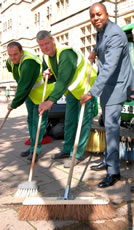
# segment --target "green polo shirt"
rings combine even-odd
[[[18,84],[17,87],[16,91],[15,96],[11,104],[12,109],[13,108],[16,108],[22,104],[23,104],[26,99],[28,96],[37,79],[39,75],[40,71],[40,65],[35,61],[31,59],[26,59],[28,60],[23,60],[25,61],[21,64],[20,73],[20,78],[19,75],[18,70],[19,64],[15,64],[14,66],[13,73],[14,78]],[[9,72],[13,72],[12,71],[11,67],[8,62],[6,62],[6,65]]]

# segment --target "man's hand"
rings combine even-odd
[[[39,106],[39,114],[42,115],[44,111],[49,110],[50,110],[52,106],[54,103],[54,102],[47,100],[49,101],[46,101],[42,102]]]
[[[8,104],[8,109],[9,111],[13,110],[13,107],[12,109],[11,104]]]
[[[43,77],[45,80],[45,78],[48,74],[48,79],[50,79],[53,74],[52,73],[50,68],[49,68],[43,72]]]
[[[80,102],[80,104],[83,104],[90,100],[91,100],[92,96],[87,95],[89,94],[86,94],[82,95]]]
[[[97,53],[93,50],[90,54],[88,58],[88,59],[91,63],[95,63],[96,54]]]

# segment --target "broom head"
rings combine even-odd
[[[93,152],[100,153],[104,152],[105,148],[106,148],[105,137],[105,132],[104,130],[100,130],[94,129],[95,130],[91,130],[88,140],[87,144],[85,148],[86,151],[89,152]]]
[[[93,220],[100,220],[111,219],[115,217],[116,217],[116,211],[114,207],[110,204],[108,200],[95,198],[93,197],[83,197],[75,198],[75,200],[59,200],[55,197],[44,198],[38,197],[29,197],[31,198],[26,198],[23,203],[23,205],[20,209],[19,214],[19,220],[27,220],[31,221],[44,220],[76,220],[83,221],[88,220],[86,221]]]

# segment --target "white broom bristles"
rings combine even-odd
[[[24,196],[24,198],[36,196],[38,192],[38,190],[36,189],[18,189],[14,196],[14,197],[18,198],[19,197],[23,198]]]
[[[14,197],[19,198],[17,197],[22,197],[20,198],[25,197],[23,198],[27,197],[36,196],[38,192],[38,185],[37,187],[36,182],[26,182],[18,185],[18,189],[17,192],[16,192]]]

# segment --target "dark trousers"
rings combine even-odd
[[[70,155],[72,155],[73,149],[76,133],[78,123],[79,119],[80,111],[81,108],[80,101],[78,100],[69,92],[66,98],[67,103],[66,106],[65,122],[64,133],[64,143],[62,151],[66,153],[70,153]],[[85,106],[85,108],[82,126],[79,143],[78,146],[76,156],[76,158],[80,158],[83,156],[88,139],[90,131],[94,113],[94,103],[95,99],[93,98],[87,102]]]
[[[30,98],[28,97],[25,102],[26,102],[27,112],[28,110],[28,115],[27,120],[28,126],[30,137],[30,144],[31,142],[30,148],[30,152],[32,152],[34,151],[34,147],[35,143],[37,130],[38,126],[39,115],[38,108],[39,105],[34,104]],[[43,113],[42,120],[40,130],[39,138],[37,147],[37,151],[36,154],[39,154],[41,151],[41,142],[43,138],[45,132],[46,126],[47,128],[48,115],[48,111],[46,111]]]

